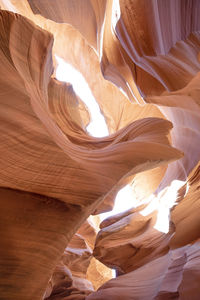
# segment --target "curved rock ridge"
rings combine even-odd
[[[117,220],[116,216],[110,218],[110,224],[104,227],[103,224],[97,237],[94,252],[94,256],[103,263],[108,266],[116,269],[118,274],[128,273],[142,266],[147,263],[152,259],[156,259],[157,257],[162,256],[169,251],[169,242],[174,232],[175,228],[172,223],[167,234],[161,232],[154,228],[156,221],[156,213],[153,213],[146,216],[141,215],[139,211],[135,211],[131,210],[131,212],[126,212],[124,216],[122,214]]]
[[[68,242],[81,224],[96,208],[103,201],[105,196],[114,195],[120,187],[127,183],[129,176],[180,158],[182,154],[170,145],[167,136],[172,126],[170,122],[157,118],[147,118],[139,120],[125,127],[116,133],[104,139],[97,139],[87,136],[82,126],[79,111],[79,102],[71,86],[57,82],[52,76],[53,68],[51,52],[53,43],[52,35],[36,26],[22,16],[5,11],[1,11],[0,33],[1,81],[1,151],[6,154],[6,159],[1,160],[0,185],[12,190],[2,190],[3,195],[12,199],[12,205],[7,201],[2,212],[7,221],[3,222],[2,231],[6,232],[15,225],[16,231],[15,238],[11,240],[9,235],[3,237],[2,244],[9,245],[11,252],[3,252],[2,258],[5,263],[12,260],[12,267],[14,271],[8,275],[9,283],[12,287],[8,293],[4,289],[5,282],[2,278],[1,289],[2,299],[11,299],[15,298],[28,299],[30,294],[39,299],[44,292],[49,278]],[[55,240],[54,221],[50,232],[48,228],[49,217],[45,221],[45,230],[41,231],[42,222],[34,222],[39,204],[44,205],[58,205],[54,218],[58,219],[60,209],[66,214],[66,223],[60,220],[55,228],[59,225],[60,235],[56,238],[61,247],[55,249],[46,245],[51,245],[51,238]],[[45,240],[45,247],[43,254],[36,252],[36,259],[41,268],[31,262],[32,244],[35,237],[38,233],[36,250],[41,248]],[[23,290],[18,287],[18,277],[26,274],[29,269]],[[24,204],[22,216],[19,220],[17,215]],[[34,205],[35,193],[39,194],[41,198],[36,197],[38,205]],[[16,243],[22,245],[18,248],[11,245]],[[17,206],[18,200],[22,205]],[[28,198],[27,204],[23,202]],[[22,225],[25,229],[21,232]],[[24,239],[26,244],[21,244]],[[27,253],[23,260],[24,252]],[[42,278],[38,275],[42,272]],[[32,221],[32,211],[34,217]],[[46,262],[51,259],[51,263]]]
[[[180,152],[170,146],[166,136],[171,128],[171,124],[163,119],[153,118],[140,119],[107,138],[99,139],[88,136],[80,125],[80,118],[76,96],[71,86],[60,83],[50,77],[52,72],[51,54],[52,38],[50,34],[36,27],[23,17],[2,11],[1,15],[2,21],[2,34],[6,33],[4,23],[12,25],[9,35],[9,44],[4,43],[6,36],[1,35],[2,67],[1,78],[4,89],[1,100],[1,108],[3,126],[1,134],[3,149],[7,154],[7,160],[2,161],[2,168],[1,185],[9,187],[43,194],[82,206],[85,198],[87,203],[92,203],[92,199],[106,194],[122,176],[130,172],[134,168],[149,169],[148,163],[152,167],[155,160],[155,166],[181,157]],[[29,37],[29,44],[24,42],[19,38],[26,35]],[[9,72],[10,80],[6,81],[6,73]],[[148,132],[151,132],[151,138],[148,137]],[[16,93],[19,97],[11,97]],[[50,182],[55,182],[52,188]]]
[[[199,47],[199,35],[198,31],[200,27],[199,19],[196,12],[200,9],[198,0],[189,4],[188,1],[182,1],[178,0],[165,2],[152,0],[148,1],[120,1],[121,16],[115,28],[115,33],[120,43],[120,49],[123,54],[124,59],[127,63],[132,72],[133,78],[144,95],[154,94],[159,94],[166,90],[171,91],[179,89],[185,86],[199,70],[199,63],[198,59]]]
[[[14,0],[3,2],[2,7],[9,10],[11,9],[15,12],[17,12],[27,17],[39,26],[51,32],[54,36],[53,53],[61,57],[82,73],[86,80],[95,98],[98,103],[105,118],[110,132],[112,133],[128,124],[136,119],[147,117],[164,117],[158,109],[152,105],[147,105],[141,108],[139,105],[134,105],[130,103],[123,93],[120,93],[118,88],[108,81],[103,78],[99,61],[99,57],[93,48],[81,34],[78,30],[67,23],[58,23],[48,20],[37,14],[34,15],[29,4],[26,0],[22,1],[17,1]],[[103,1],[92,1],[92,5],[96,6],[96,15],[101,25],[102,16],[104,10],[101,9]],[[54,66],[58,63],[54,59]],[[88,13],[86,18],[89,18]]]
[[[199,277],[199,240],[195,243],[176,250],[172,250],[167,254],[148,263],[136,270],[120,276],[105,283],[97,292],[93,293],[85,298],[88,300],[114,299],[118,300],[123,295],[124,299],[136,300],[137,299],[185,299],[192,299],[197,300],[199,296],[199,283],[198,285]]]
[[[172,163],[168,168],[160,186],[158,191],[160,191],[167,186],[174,180],[186,181],[190,173],[193,169],[199,162],[199,146],[200,114],[199,99],[200,95],[199,90],[200,76],[198,72],[195,77],[182,89],[178,90],[175,92],[165,92],[162,96],[152,97],[148,97],[145,99],[149,102],[157,104],[167,119],[173,123],[173,129],[171,133],[171,141],[173,146],[178,148],[184,152],[184,157],[176,163]]]
[[[144,205],[109,218],[103,221],[100,225],[101,229],[97,236],[94,252],[95,257],[108,266],[116,268],[119,277],[110,281],[104,285],[87,299],[117,299],[121,294],[127,299],[156,299],[198,299],[199,295],[199,287],[198,283],[199,277],[199,220],[198,216],[199,208],[199,162],[189,175],[186,183],[178,190],[177,199],[178,204],[171,209],[171,225],[168,233],[165,234],[155,229],[155,223],[152,224],[152,216],[155,218],[156,213],[144,216],[141,214],[144,210]],[[165,253],[170,256],[170,263],[167,271],[162,270],[158,276],[156,270],[160,268],[160,263],[164,264],[167,260]],[[156,292],[152,280],[156,275],[158,281],[162,276],[162,280],[156,287]],[[149,294],[145,294],[145,285],[151,287],[152,293],[148,291]],[[156,258],[161,256],[161,261]],[[147,276],[148,270],[150,270]]]
[[[129,98],[143,103],[137,88],[135,82],[144,95],[151,95],[160,94],[166,90],[170,91],[179,89],[185,86],[199,70],[199,36],[198,32],[200,24],[198,16],[199,4],[198,0],[194,0],[189,4],[187,0],[172,0],[161,4],[159,0],[142,1],[129,0],[109,1],[86,1],[84,5],[79,1],[50,1],[28,0],[19,1],[13,0],[2,1],[2,8],[23,14],[33,20],[36,24],[45,28],[54,34],[55,40],[54,51],[79,69],[84,74],[93,90],[99,89],[95,84],[99,72],[93,72],[98,70],[98,63],[92,50],[98,48],[99,57],[101,61],[101,69],[106,79],[109,79],[122,88]],[[70,37],[71,41],[75,40],[72,54],[71,47],[64,47]],[[81,55],[84,55],[84,62],[81,62]],[[116,14],[116,21],[112,20]],[[87,17],[87,22],[82,21]],[[91,79],[91,71],[94,75]],[[107,90],[112,89],[110,85]],[[99,92],[95,91],[97,97]],[[88,65],[85,69],[83,65]]]
[[[0,233],[1,237],[0,258],[0,300],[59,300],[63,299],[86,300],[126,299],[135,300],[156,299],[199,300],[199,253],[200,225],[199,221],[200,93],[199,85],[200,81],[200,2],[196,0],[83,0],[20,0],[0,0],[0,151],[1,157],[0,180]],[[55,77],[57,64],[56,55],[62,58],[84,76],[105,118],[110,136],[103,138],[95,138],[87,134],[86,127],[91,120],[87,107],[76,94],[71,84],[59,82]],[[98,216],[92,216],[112,209],[118,191],[129,183],[131,188],[133,208],[108,218],[100,223]],[[116,269],[116,278],[111,279],[110,267]],[[126,195],[123,200],[125,211]]]

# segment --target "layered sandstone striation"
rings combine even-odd
[[[199,256],[200,223],[199,218],[200,136],[200,2],[196,0],[83,0],[0,0],[0,152],[1,156],[0,181],[0,300],[62,300],[103,300],[135,300],[156,299],[199,300],[200,261]],[[71,84],[60,82],[55,78],[57,63],[56,54],[82,73],[94,96],[107,123],[109,136],[102,138],[96,138],[89,135],[86,128],[91,119],[88,108],[76,94]],[[128,184],[132,188],[133,208],[108,218],[101,222],[97,214],[111,210],[118,191]],[[116,270],[116,278],[112,278],[111,268]]]

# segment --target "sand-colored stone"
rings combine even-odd
[[[0,219],[0,300],[71,300],[119,300],[154,300],[199,300],[199,243],[200,233],[199,210],[200,106],[200,4],[199,0],[54,0],[0,0]],[[55,55],[59,56],[83,74],[106,120],[110,135],[104,138],[95,138],[87,134],[86,127],[90,121],[89,109],[76,94],[70,84],[60,82],[55,78],[56,62]],[[117,192],[128,183],[132,186],[133,208],[105,220],[100,224],[97,216],[93,225],[91,216],[112,209]],[[169,232],[161,232],[157,224],[163,208],[169,212]],[[110,280],[111,272],[106,266],[117,269],[117,277]]]

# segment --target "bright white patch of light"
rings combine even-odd
[[[2,0],[2,4],[6,7],[6,9],[15,13],[18,13],[17,9],[16,9],[10,1],[6,0]]]
[[[87,128],[87,130],[92,136],[99,137],[107,136],[109,133],[108,134],[108,129],[104,118],[100,111],[99,107],[85,79],[80,72],[75,69],[69,64],[67,63],[62,59],[56,56],[57,62],[58,62],[58,66],[56,72],[56,78],[61,81],[67,82],[72,84],[73,88],[76,93],[86,105],[88,108],[90,112],[91,121]]]
[[[121,14],[119,0],[113,0],[112,13],[112,17],[111,19],[112,29],[115,30],[116,25],[120,18]]]
[[[112,278],[116,278],[116,270],[114,269],[112,269]]]
[[[101,220],[103,220],[110,216],[123,212],[133,207],[133,193],[132,189],[130,185],[127,185],[119,191],[116,197],[114,206],[113,210],[109,212],[103,213],[100,216]]]
[[[155,225],[154,228],[164,233],[168,233],[169,229],[169,218],[170,210],[176,203],[178,191],[185,183],[185,181],[175,180],[171,183],[171,185],[167,187],[163,190],[156,196],[151,196],[149,200],[149,204],[145,209],[140,212],[143,216],[145,216],[156,210],[158,211],[157,220]]]

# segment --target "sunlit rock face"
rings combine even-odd
[[[91,0],[20,0],[0,0],[0,151],[1,157],[0,180],[0,300],[72,299],[77,300],[127,300],[163,299],[200,300],[200,262],[199,255],[200,223],[199,218],[200,200],[200,168],[199,164],[200,150],[200,2],[196,0]],[[56,57],[63,59],[83,75],[105,119],[110,135],[97,139],[87,133],[87,127],[93,117],[70,83],[61,82],[55,78],[58,61]],[[112,209],[117,192],[128,184],[132,191],[132,208],[126,211],[126,195],[123,200],[123,211],[100,222],[98,214]],[[116,278],[112,278],[111,268],[116,270]]]

